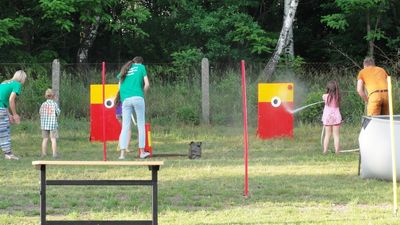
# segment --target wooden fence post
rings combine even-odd
[[[56,95],[56,100],[58,104],[59,102],[59,94],[60,76],[60,63],[58,59],[54,59],[52,63],[52,89],[55,95]]]
[[[202,61],[201,68],[202,78],[201,76],[202,86],[202,123],[204,124],[208,124],[210,123],[210,119],[209,117],[210,113],[209,94],[209,62],[207,58],[203,58]]]

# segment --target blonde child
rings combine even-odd
[[[57,149],[58,127],[58,123],[57,119],[60,113],[60,108],[55,100],[55,96],[52,89],[47,89],[45,93],[45,97],[47,100],[41,104],[40,111],[39,110],[40,116],[42,135],[43,140],[42,143],[42,151],[41,156],[43,157],[47,155],[47,143],[50,136],[53,155],[54,159],[58,157]]]
[[[339,143],[339,132],[342,119],[340,111],[340,100],[341,100],[339,88],[337,83],[335,80],[327,82],[326,93],[321,96],[325,103],[325,106],[323,111],[322,120],[325,130],[325,135],[323,143],[323,153],[327,155],[328,149],[329,141],[332,134],[333,134],[335,153],[339,154],[340,150]]]

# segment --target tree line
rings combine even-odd
[[[274,52],[282,27],[284,16],[284,0],[109,0],[16,0],[0,2],[0,62],[21,62],[38,63],[49,62],[58,57],[62,62],[82,64],[104,61],[122,63],[136,55],[142,55],[147,63],[174,62],[182,65],[198,61],[205,56],[213,62],[233,62],[243,59],[256,62],[268,62]],[[299,0],[292,27],[293,31],[294,55],[289,61],[347,63],[360,66],[362,58],[368,55],[397,66],[400,56],[400,1],[396,0]]]

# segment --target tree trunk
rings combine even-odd
[[[97,35],[99,25],[100,17],[96,16],[96,21],[95,23],[90,25],[85,28],[84,29],[81,34],[81,43],[77,53],[77,63],[78,71],[86,75],[87,68],[88,58],[88,54],[91,47],[92,47]],[[83,76],[82,78],[84,82],[86,85],[89,80],[90,80],[87,76]]]
[[[373,57],[374,55],[374,42],[373,40],[369,40],[368,43],[368,56]],[[366,17],[367,16],[366,20],[367,24],[366,23],[367,29],[367,37],[369,33],[370,35],[371,29],[370,14],[368,9]]]
[[[264,73],[266,76],[266,80],[270,80],[271,77],[275,70],[276,66],[278,63],[283,50],[289,42],[287,41],[289,32],[292,26],[299,0],[291,0],[288,11],[288,15],[286,16],[285,16],[283,24],[278,41],[278,42],[273,55],[269,60],[267,64],[264,68]]]
[[[293,26],[290,26],[288,33],[288,37],[286,39],[286,44],[285,42],[286,48],[285,46],[284,52],[286,60],[292,60],[294,57],[294,51],[293,32]],[[291,0],[285,0],[284,2],[285,6],[284,11],[284,19],[286,18],[289,13],[290,3]]]

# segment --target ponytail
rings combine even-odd
[[[335,96],[336,102],[338,107],[340,107],[340,103],[341,99],[339,88],[338,83],[339,82],[335,81],[335,87],[336,91]]]
[[[133,64],[133,60],[128,61],[123,67],[122,67],[120,72],[121,76],[120,78],[121,82],[122,83],[126,77],[128,70],[131,66]]]
[[[114,106],[116,106],[121,102],[120,95],[120,91],[118,91],[114,100]]]

